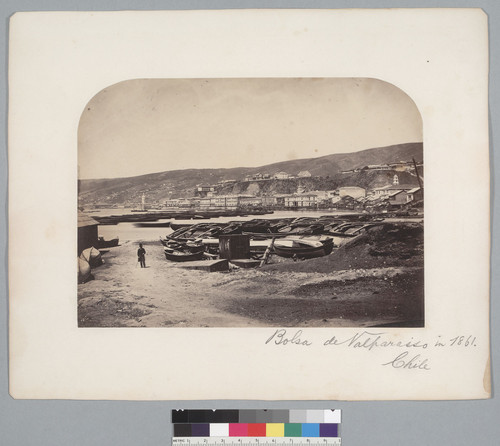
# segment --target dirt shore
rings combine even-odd
[[[163,248],[158,241],[144,241],[147,268],[140,269],[136,257],[137,243],[126,242],[103,253],[105,264],[93,270],[94,280],[78,285],[78,321],[80,327],[220,327],[299,326],[306,327],[335,326],[375,326],[379,325],[422,326],[424,317],[423,297],[423,230],[420,224],[388,225],[373,229],[325,257],[297,262],[272,255],[270,264],[260,269],[232,269],[228,272],[208,272],[186,269],[180,264],[169,262],[164,257]]]

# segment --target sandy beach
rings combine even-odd
[[[140,268],[136,256],[138,243],[129,241],[101,252],[105,264],[92,270],[94,280],[78,285],[78,321],[80,327],[221,327],[301,326],[305,327],[338,326],[374,326],[378,325],[419,326],[423,325],[423,228],[417,224],[408,224],[402,229],[397,227],[391,231],[374,229],[332,252],[329,256],[296,262],[273,255],[268,265],[257,269],[241,269],[232,266],[228,272],[209,272],[187,269],[182,264],[166,261],[162,245],[156,240],[142,240],[147,253],[146,258],[147,268]]]

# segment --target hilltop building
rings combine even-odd
[[[255,181],[266,180],[271,178],[270,174],[254,173],[256,174],[248,175],[244,178],[244,181]]]
[[[289,174],[285,172],[279,172],[274,175],[275,180],[276,179],[286,179],[290,178],[290,174]]]
[[[215,191],[215,187],[213,186],[197,186],[195,193],[196,196],[205,197],[209,196],[211,194]]]

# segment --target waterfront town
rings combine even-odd
[[[245,176],[242,180],[225,179],[212,184],[197,184],[192,190],[192,196],[162,199],[157,197],[153,200],[149,197],[150,187],[131,194],[127,203],[118,205],[109,201],[114,197],[109,195],[102,197],[102,202],[83,200],[80,206],[94,208],[105,207],[136,207],[140,204],[140,210],[157,209],[203,210],[218,209],[267,209],[271,210],[324,209],[334,209],[378,211],[416,205],[423,200],[422,171],[423,164],[410,161],[401,161],[396,163],[375,165],[370,165],[340,172],[341,176],[354,175],[354,179],[347,183],[352,185],[342,186],[332,189],[326,189],[334,183],[323,177],[313,177],[309,171],[305,170],[292,174],[282,171],[273,174],[265,173],[257,173]],[[356,178],[362,178],[374,173],[383,174],[373,183],[379,187],[362,187],[356,184]],[[278,182],[287,185],[286,190],[294,189],[294,193],[278,193],[279,187],[268,187]],[[315,185],[327,190],[312,190]],[[244,191],[239,193],[230,193],[235,190]]]
[[[414,184],[400,184],[398,175],[394,174],[392,183],[369,190],[358,186],[343,186],[333,190],[315,190],[307,192],[299,189],[295,194],[278,194],[266,196],[257,196],[245,194],[233,195],[215,195],[218,187],[236,183],[236,180],[226,180],[213,186],[200,185],[196,189],[194,197],[190,198],[169,199],[164,202],[164,207],[205,209],[214,208],[224,208],[229,209],[262,207],[272,209],[276,208],[283,209],[372,209],[379,207],[402,206],[422,200],[422,188]],[[272,178],[267,178],[258,174],[251,178],[244,178],[248,182],[253,182],[290,179],[294,177],[284,172],[279,172]],[[299,173],[298,178],[307,178],[312,176],[306,171]]]
[[[134,209],[109,199],[115,197],[107,191],[98,195],[100,203],[81,200],[78,218],[79,270],[78,303],[78,324],[82,327],[266,327],[387,326],[416,327],[424,325],[423,215],[423,165],[412,160],[393,164],[370,165],[337,174],[334,179],[313,176],[305,169],[294,175],[281,171],[271,174],[254,173],[239,180],[223,179],[210,184],[195,184],[188,197],[147,199],[153,189],[141,181],[139,186],[127,189],[127,198]],[[280,190],[295,190],[291,193],[275,193]]]

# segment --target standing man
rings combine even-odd
[[[145,268],[146,267],[145,260],[145,256],[146,252],[141,242],[139,245],[139,248],[137,252],[138,260],[140,262],[141,268]]]

